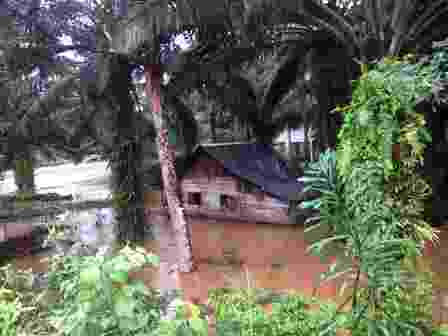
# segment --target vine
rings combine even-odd
[[[319,216],[307,220],[329,228],[328,236],[312,244],[308,249],[313,253],[322,256],[327,245],[339,243],[343,252],[323,276],[323,280],[329,280],[343,275],[347,286],[352,289],[350,297],[351,309],[345,328],[350,329],[353,335],[369,335],[404,334],[409,335],[426,334],[430,327],[430,294],[432,287],[430,272],[425,280],[416,269],[424,242],[436,239],[435,232],[424,216],[424,203],[431,194],[431,189],[424,177],[419,174],[426,146],[432,141],[423,113],[418,109],[418,102],[431,94],[434,72],[434,63],[416,62],[411,55],[403,59],[388,58],[370,67],[362,66],[362,77],[354,82],[353,101],[347,106],[338,108],[344,115],[344,122],[339,134],[337,151],[322,154],[319,162],[310,166],[304,174],[305,191],[316,191],[320,193],[319,199],[302,203],[302,207],[319,209]],[[313,225],[306,230],[312,230],[318,226]],[[423,303],[416,307],[415,302]]]
[[[365,162],[377,162],[384,170],[384,201],[387,207],[400,210],[400,227],[407,237],[411,237],[420,242],[432,238],[433,232],[429,224],[423,221],[424,203],[431,193],[431,188],[425,179],[417,173],[422,164],[425,148],[431,141],[431,136],[422,113],[417,110],[418,100],[431,94],[434,64],[416,63],[409,56],[403,60],[388,58],[377,64],[369,71],[365,70],[360,79],[354,83],[353,103],[343,108],[338,109],[344,113],[344,124],[338,136],[337,165],[339,175],[345,181],[349,180],[355,167]]]

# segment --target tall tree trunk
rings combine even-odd
[[[291,129],[289,125],[287,127],[287,138],[288,156],[288,160],[289,162],[293,159],[292,150],[291,131]]]
[[[142,241],[145,237],[145,230],[146,220],[143,206],[144,200],[144,187],[140,172],[143,162],[143,158],[142,147],[140,143],[140,138],[137,133],[138,128],[136,124],[136,114],[134,110],[134,103],[130,94],[130,90],[123,90],[123,86],[130,85],[131,81],[130,67],[127,61],[122,59],[116,59],[116,63],[112,68],[111,79],[113,95],[117,97],[118,107],[118,113],[116,119],[116,127],[118,132],[114,140],[114,147],[117,151],[111,161],[113,190],[117,217],[118,240],[123,241]]]
[[[209,118],[210,128],[211,132],[212,142],[216,142],[217,138],[216,129],[216,107],[213,103],[212,106],[211,112]]]
[[[119,241],[141,241],[147,237],[145,233],[146,218],[143,207],[144,199],[143,181],[142,181],[139,168],[142,164],[142,151],[141,146],[137,141],[120,137],[116,142],[119,149],[115,159],[111,164],[113,189],[115,200],[114,206],[117,218],[117,237]]]
[[[175,160],[175,152],[173,147],[169,144],[168,137],[168,131],[163,120],[161,105],[160,85],[162,73],[160,65],[145,65],[146,89],[147,96],[150,100],[152,107],[152,113],[154,122],[158,135],[159,158],[161,167],[163,184],[165,195],[168,205],[168,210],[176,241],[178,257],[178,270],[182,272],[191,272],[193,268],[190,237],[188,225],[184,215],[181,201],[179,193],[179,184],[174,164]]]
[[[34,168],[34,159],[31,151],[29,147],[24,145],[15,153],[14,166],[14,173],[15,183],[18,189],[18,193],[22,193],[33,194],[35,191]]]

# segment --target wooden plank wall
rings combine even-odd
[[[216,213],[216,209],[209,209],[208,215],[206,210],[207,206],[203,204],[201,207],[204,211],[200,214],[211,217],[218,216],[226,212],[230,215],[236,215],[246,219],[251,219],[255,221],[284,224],[288,224],[288,208],[280,206],[279,201],[266,193],[261,191],[253,193],[240,192],[240,179],[227,173],[218,161],[203,157],[197,160],[190,170],[181,181],[181,191],[185,209],[196,209],[199,207],[188,204],[188,193],[200,192],[203,193],[216,193],[233,197],[236,201],[237,207],[231,210],[223,209],[219,209],[220,213]],[[204,201],[205,194],[201,197]]]

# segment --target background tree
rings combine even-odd
[[[34,165],[34,156],[33,151],[37,149],[48,156],[52,156],[51,148],[77,158],[88,147],[80,148],[84,138],[80,128],[67,133],[67,129],[56,122],[62,118],[58,115],[76,114],[82,116],[79,82],[73,72],[76,68],[76,62],[62,54],[67,51],[76,49],[73,45],[68,46],[61,39],[65,37],[76,43],[82,40],[83,46],[79,45],[79,49],[86,50],[89,41],[85,33],[88,27],[83,20],[88,19],[88,11],[78,1],[70,1],[50,3],[51,6],[45,6],[39,1],[3,1],[0,5],[2,20],[0,46],[2,69],[2,92],[3,96],[2,117],[7,126],[2,128],[3,152],[7,154],[4,162],[5,168],[13,166],[16,170],[16,181],[20,191],[33,191],[34,187],[33,169]],[[72,25],[66,25],[67,20]]]

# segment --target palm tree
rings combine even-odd
[[[48,157],[54,157],[54,151],[73,157],[78,157],[90,147],[91,143],[86,145],[83,127],[69,131],[60,124],[61,116],[80,115],[83,108],[80,100],[77,76],[73,74],[74,66],[70,60],[58,55],[71,48],[61,44],[57,37],[64,33],[59,30],[58,19],[51,10],[58,12],[58,6],[52,8],[47,14],[55,17],[56,21],[47,22],[46,15],[41,15],[44,10],[39,1],[21,3],[17,2],[3,1],[0,5],[2,24],[0,28],[1,87],[2,101],[1,118],[5,126],[1,128],[2,143],[2,152],[6,154],[2,169],[14,167],[19,192],[34,192],[34,152],[37,150]],[[61,11],[62,21],[74,13]],[[73,3],[68,2],[64,4],[74,10],[78,7],[70,7]],[[51,30],[56,31],[56,36],[49,34]]]
[[[88,147],[81,147],[82,140],[79,134],[75,133],[71,136],[57,121],[57,114],[62,114],[64,110],[77,114],[76,107],[73,102],[68,100],[67,93],[73,91],[75,77],[69,76],[51,84],[47,94],[40,96],[36,96],[33,91],[32,80],[11,79],[3,82],[1,89],[4,99],[0,119],[5,125],[1,130],[1,144],[2,152],[5,156],[1,169],[13,168],[15,173],[15,180],[19,193],[33,193],[35,189],[34,180],[35,152],[38,151],[48,158],[55,158],[55,151],[72,157],[82,154]]]
[[[154,121],[158,135],[159,154],[166,197],[172,224],[174,228],[179,249],[179,269],[186,271],[191,270],[192,265],[187,226],[178,193],[178,183],[174,168],[174,149],[169,142],[167,128],[164,117],[163,102],[171,100],[166,93],[175,90],[181,91],[195,82],[200,82],[209,70],[215,68],[217,63],[240,63],[244,60],[255,55],[259,47],[273,44],[277,35],[280,41],[285,31],[296,39],[302,40],[303,31],[311,31],[306,27],[298,25],[285,27],[274,22],[270,30],[256,29],[245,29],[245,18],[252,8],[252,3],[249,7],[242,1],[238,0],[227,3],[219,2],[180,1],[150,2],[125,1],[129,8],[124,13],[126,17],[119,19],[107,19],[106,25],[110,39],[109,50],[126,57],[130,61],[144,66],[146,79],[147,95],[150,99],[152,115],[147,117]],[[188,52],[173,57],[170,53],[166,54],[164,44],[170,41],[169,36],[176,32],[185,34],[187,31],[192,32],[196,47]],[[173,79],[164,90],[161,84],[163,73],[169,73]],[[102,66],[106,58],[101,57],[97,65],[103,69],[101,78],[106,78],[110,68]],[[287,8],[292,11],[300,6],[300,2],[289,2]],[[167,58],[172,61],[163,62]]]
[[[402,20],[400,1],[362,1],[357,3],[340,1],[330,1],[326,4],[318,0],[306,1],[284,1],[269,5],[263,2],[258,6],[255,1],[206,2],[184,1],[167,2],[148,2],[128,1],[124,7],[129,7],[123,18],[109,18],[105,21],[110,41],[108,50],[125,57],[132,63],[144,65],[146,74],[147,96],[151,97],[153,115],[147,117],[154,120],[158,133],[159,152],[172,222],[175,227],[185,269],[189,268],[187,228],[180,210],[180,203],[176,189],[177,183],[173,168],[173,151],[167,140],[168,131],[164,125],[160,85],[162,73],[171,73],[172,80],[166,87],[171,91],[173,87],[181,91],[194,83],[203,82],[218,64],[239,64],[256,56],[260,49],[279,44],[295,45],[290,57],[277,72],[278,78],[272,81],[270,93],[263,96],[262,103],[253,104],[253,99],[248,99],[249,111],[258,111],[247,115],[245,119],[262,120],[255,115],[267,116],[289,92],[291,85],[301,82],[299,93],[303,98],[313,96],[318,103],[317,107],[307,108],[305,123],[316,122],[319,127],[322,148],[335,145],[338,119],[329,120],[328,114],[335,106],[348,100],[350,93],[350,80],[357,77],[356,60],[364,61],[372,58],[366,47],[373,37],[366,28],[371,27],[380,42],[391,34],[389,51],[404,50],[419,32],[415,32],[403,40],[407,43],[398,43],[398,25],[402,25],[413,16],[409,14]],[[173,61],[163,64],[160,56],[164,56],[163,43],[168,33],[187,31],[194,31],[197,47],[191,51],[174,57]],[[425,2],[425,8],[410,2],[408,8],[415,8],[413,14],[431,18],[425,24],[426,28],[444,13],[444,3],[438,1],[431,4]],[[374,12],[376,18],[380,17],[380,9],[387,10],[392,8],[394,15],[389,16],[376,26],[370,15]],[[307,71],[297,71],[297,67],[304,59],[305,54],[307,62]],[[102,68],[102,78],[107,78],[107,66]],[[332,49],[332,58],[327,57],[329,42]],[[260,129],[270,130],[270,126],[261,124]],[[312,75],[300,78],[299,73]],[[239,79],[233,78],[237,82],[243,88]],[[98,61],[99,67],[105,62]],[[386,31],[387,24],[392,27]]]

